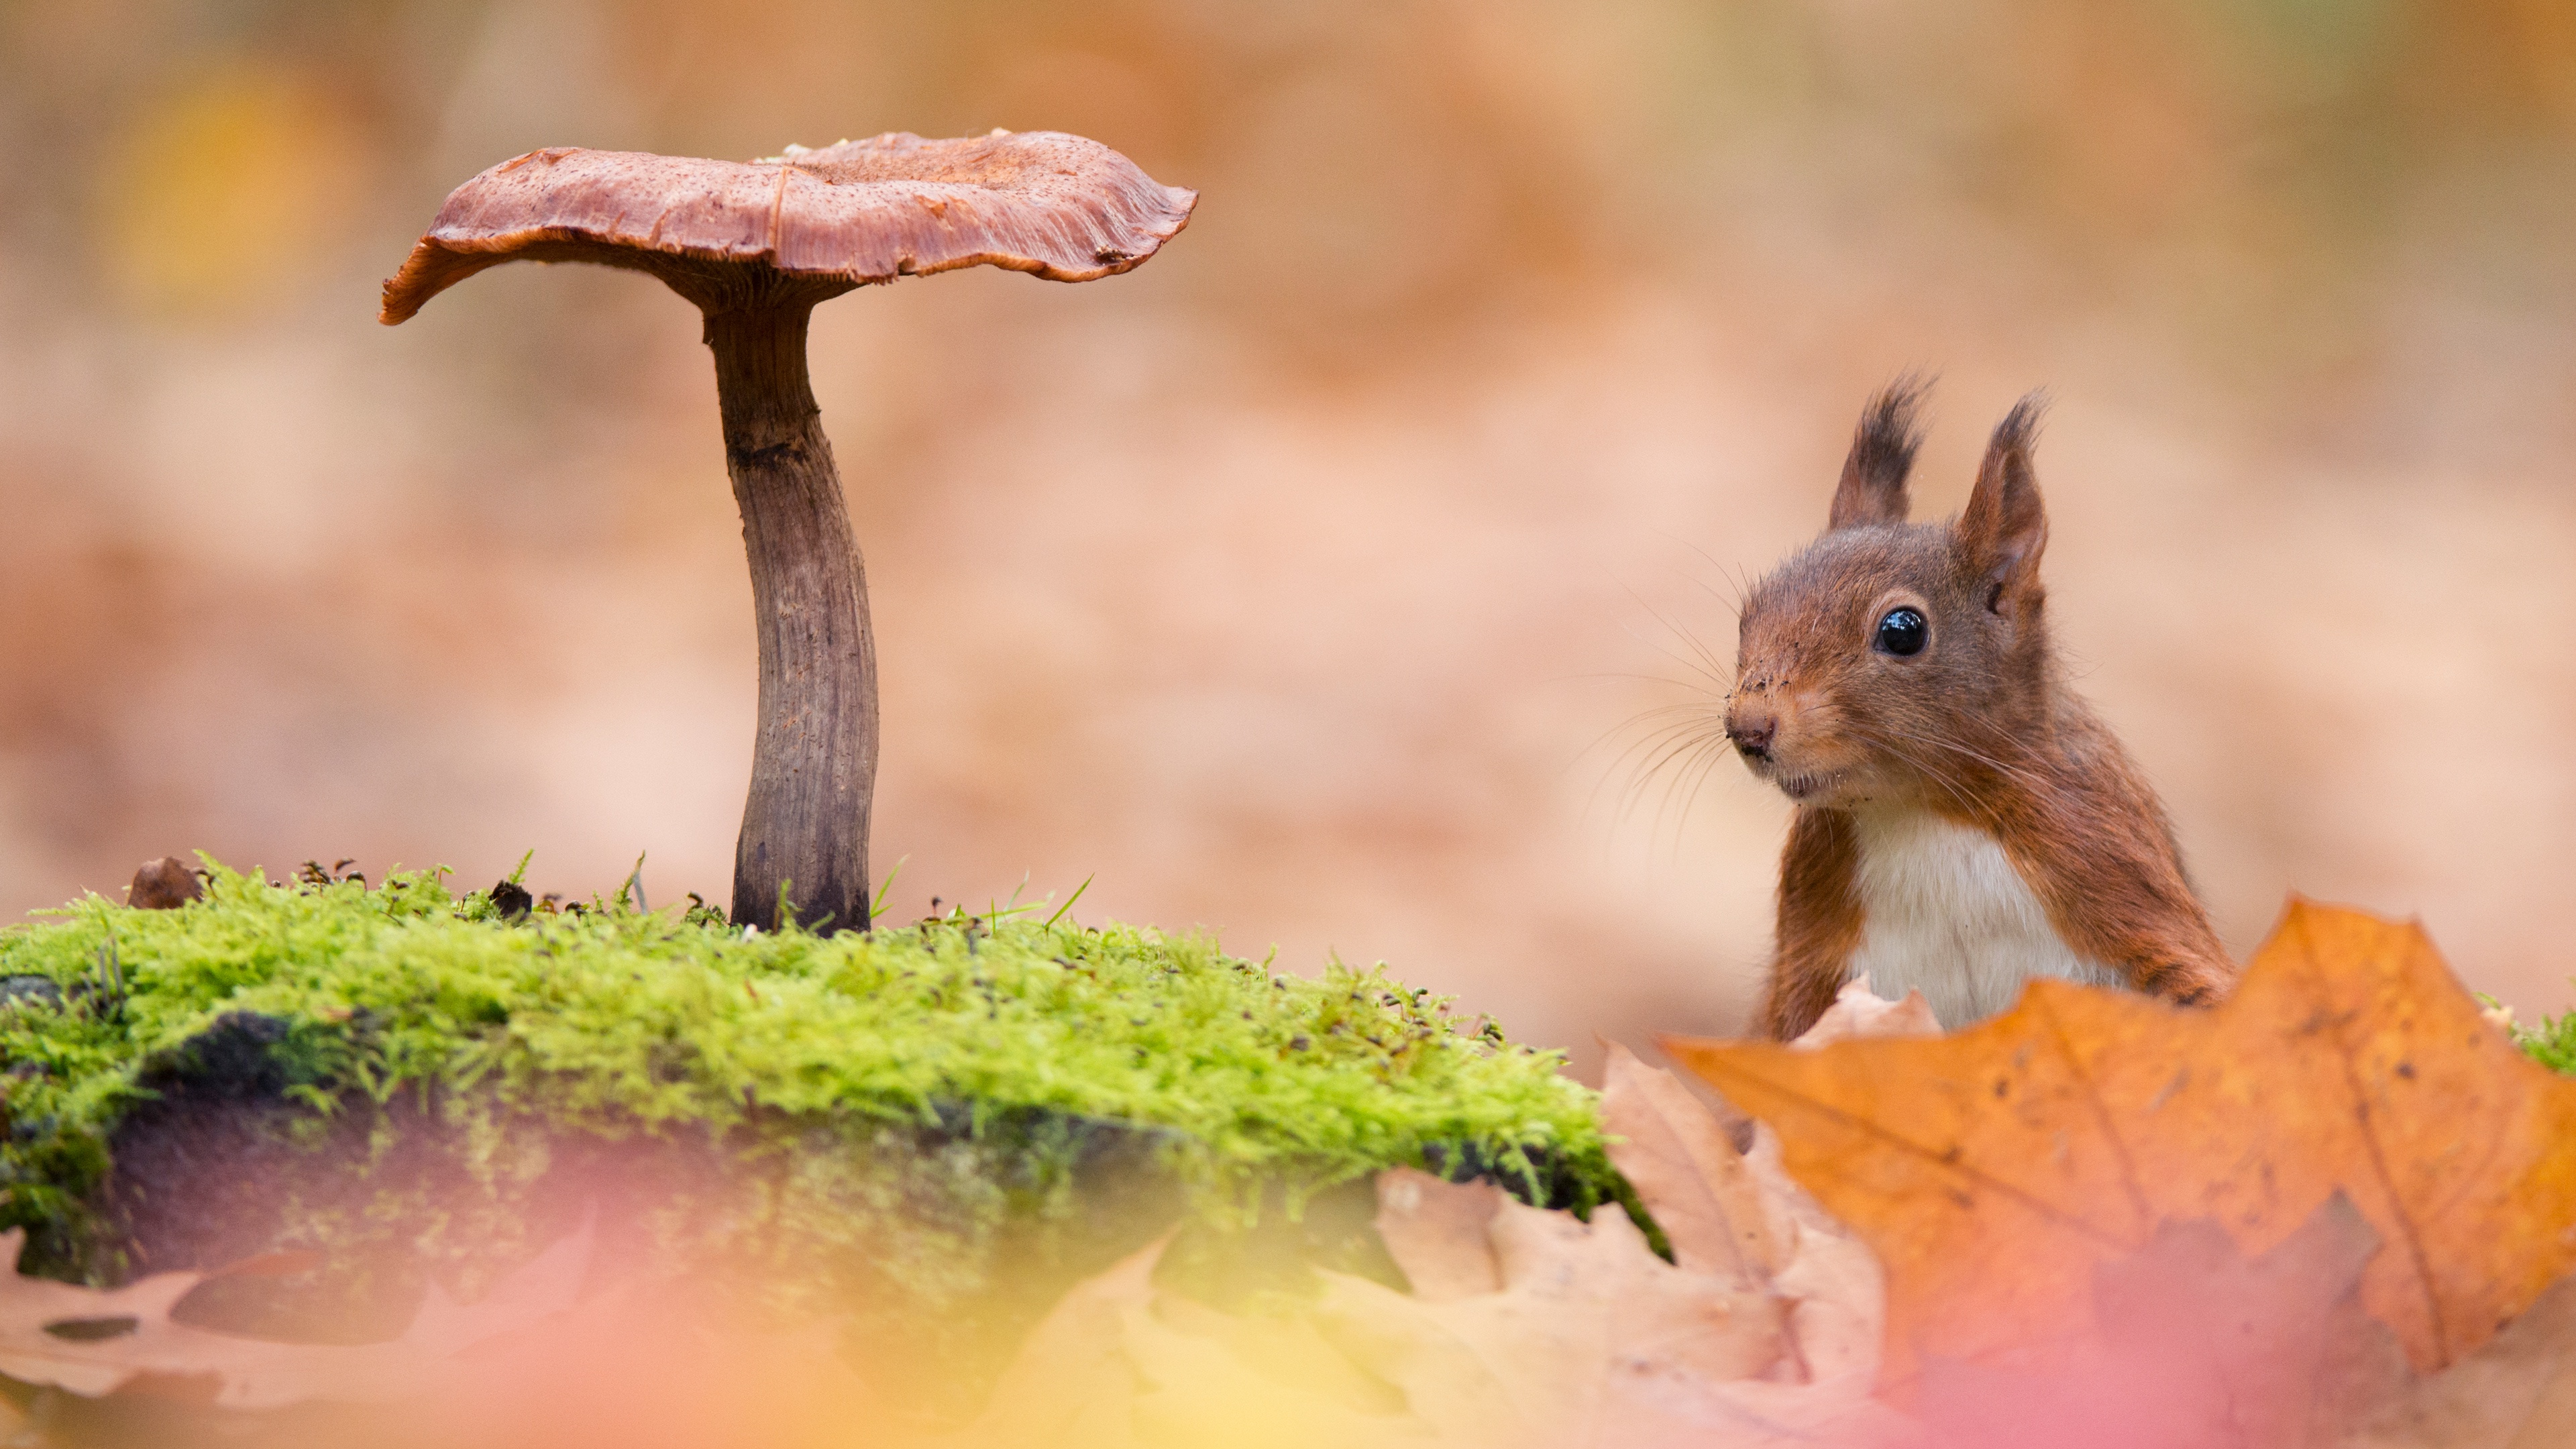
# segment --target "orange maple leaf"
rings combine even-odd
[[[2363,1274],[2362,1302],[2428,1371],[2473,1350],[2576,1263],[2576,1086],[2523,1058],[2454,979],[2420,928],[2295,899],[2230,1000],[2212,1011],[2188,1011],[2120,993],[2036,979],[2014,1011],[1939,1040],[1862,1040],[1806,1052],[1765,1044],[1667,1039],[1663,1049],[1780,1133],[1790,1172],[1877,1251],[1889,1272],[1888,1372],[1902,1381],[1923,1358],[2026,1360],[2091,1327],[2095,1265],[2141,1249],[2165,1221],[2216,1220],[2248,1257],[2270,1251],[2341,1189],[2384,1244]]]

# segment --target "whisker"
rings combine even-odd
[[[1679,723],[1667,723],[1647,738],[1660,738],[1671,731],[1690,728],[1694,724],[1704,722],[1722,724],[1722,713],[1703,713],[1699,707],[1668,706],[1642,712],[1605,731],[1585,747],[1585,754],[1598,749],[1617,734],[1669,715],[1679,715],[1683,717]],[[1611,761],[1614,766],[1637,747],[1632,744]]]
[[[1675,792],[1695,769],[1703,776],[1718,767],[1733,747],[1721,730],[1696,727],[1691,721],[1669,727],[1629,752],[1644,756],[1623,794],[1619,820],[1629,819],[1643,802],[1646,792],[1660,780],[1664,787],[1664,798],[1658,804],[1652,833],[1659,836]]]
[[[1598,672],[1553,676],[1555,681],[1608,680],[1622,680],[1655,683],[1696,690],[1702,686],[1689,681],[1677,680],[1667,676],[1630,671],[1604,671]]]
[[[1692,764],[1700,758],[1701,749],[1695,745],[1681,760],[1680,767],[1664,773],[1660,777],[1662,788],[1649,830],[1650,847],[1668,863],[1678,861],[1681,836],[1681,826],[1675,822],[1676,802]],[[1680,808],[1688,808],[1685,800]]]
[[[1673,778],[1666,770],[1676,762],[1693,758],[1706,747],[1706,741],[1698,739],[1683,739],[1669,746],[1639,771],[1635,788],[1622,814],[1623,820],[1633,813],[1642,800],[1646,789],[1660,780],[1664,785],[1668,799],[1671,791]],[[1657,820],[1661,819],[1661,809],[1659,805]]]
[[[1699,657],[1696,663],[1659,644],[1640,638],[1630,630],[1630,636],[1704,679],[1721,692],[1732,688],[1732,675],[1699,640],[1632,590],[1630,594],[1633,601],[1672,634],[1682,640]]]
[[[1719,594],[1718,590],[1703,580],[1695,580],[1713,596],[1725,599],[1730,613],[1740,619],[1744,597],[1749,588],[1733,574],[1741,565],[1733,565],[1720,561],[1705,548],[1682,539],[1674,538],[1716,570],[1735,587],[1731,597]]]
[[[1919,736],[1882,727],[1884,731],[1877,742],[1903,759],[1947,790],[1963,809],[1974,813],[1974,806],[1945,773],[1929,762],[1909,754],[1898,747],[1890,736],[1951,753],[1984,765],[2039,790],[2046,790],[2047,781],[2026,769],[2009,764],[1955,741]]]
[[[1902,732],[1895,732],[1909,741],[1960,755],[2039,789],[2048,787],[2045,779],[2023,767],[2013,765],[1954,740],[1918,736]]]
[[[1685,642],[1706,666],[1705,675],[1714,681],[1729,680],[1731,672],[1708,647],[1686,628],[1676,622],[1631,588],[1627,590],[1633,602],[1652,616],[1670,632]]]
[[[1712,743],[1706,744],[1684,763],[1675,792],[1680,798],[1674,817],[1673,852],[1677,861],[1690,812],[1702,792],[1718,770],[1723,767],[1725,752]]]
[[[1911,766],[1945,791],[1965,810],[1973,813],[1973,804],[1955,782],[1931,763],[1909,753],[1887,738],[1879,737],[1870,741]]]

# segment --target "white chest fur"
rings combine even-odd
[[[1865,914],[1861,940],[1850,961],[1849,978],[1868,975],[1873,993],[1894,1001],[1920,988],[1945,1029],[1954,1030],[2012,1006],[2028,978],[2043,975],[2094,985],[2119,985],[2118,973],[2073,951],[2055,932],[2040,901],[1993,836],[1920,809],[1863,810],[1854,815],[1859,850],[1855,884]]]

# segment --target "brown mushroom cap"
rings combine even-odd
[[[479,271],[510,260],[587,261],[650,271],[703,307],[783,280],[813,300],[901,276],[989,263],[1059,281],[1084,281],[1132,269],[1185,226],[1197,194],[1159,184],[1108,146],[1060,132],[997,133],[936,141],[901,132],[746,163],[558,147],[532,152],[490,168],[456,188],[396,276],[385,282],[381,322],[402,323],[438,292]]]

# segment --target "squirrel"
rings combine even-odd
[[[1858,426],[1821,537],[1753,586],[1741,609],[1738,668],[1723,720],[1726,738],[1756,776],[1776,786],[1798,806],[1780,865],[1775,959],[1758,1020],[1764,1035],[1792,1040],[1816,1021],[1846,982],[1867,976],[1874,992],[1893,999],[1919,987],[1946,1030],[2009,1008],[2032,975],[2131,989],[2181,1004],[2214,1004],[2236,973],[2186,875],[2176,837],[2157,795],[2110,730],[2066,684],[2048,632],[2039,566],[2048,528],[2031,458],[2042,397],[2025,397],[1995,430],[1963,513],[1948,522],[1910,523],[1908,489],[1924,383],[1907,378],[1873,397]]]

